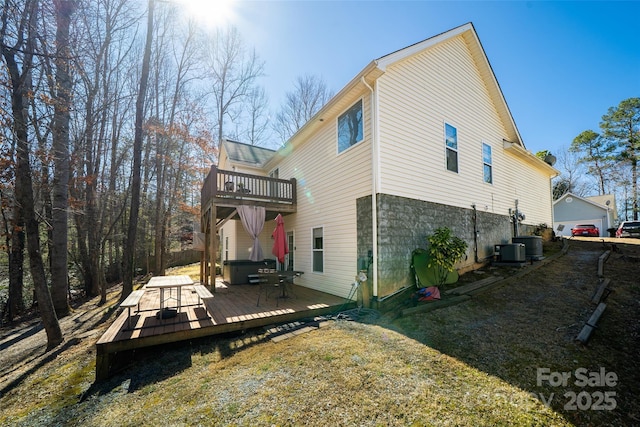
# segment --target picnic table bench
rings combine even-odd
[[[213,298],[215,296],[203,285],[194,285],[194,290],[198,296],[198,306],[202,305],[202,300],[205,300]],[[207,309],[207,305],[205,304],[204,303],[205,311],[209,311]]]
[[[133,291],[120,303],[120,307],[127,308],[128,312],[128,328],[131,329],[131,308],[137,306],[137,311],[140,311],[140,301],[145,292],[143,288],[139,290]]]

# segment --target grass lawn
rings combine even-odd
[[[94,300],[77,309],[85,327],[68,331],[68,344],[52,357],[42,357],[42,350],[30,349],[21,357],[9,355],[19,341],[27,342],[28,324],[1,331],[0,379],[0,425],[297,425],[399,425],[632,425],[640,423],[638,396],[639,300],[640,250],[623,248],[612,255],[605,269],[615,291],[607,298],[608,307],[587,347],[573,341],[594,308],[588,303],[597,284],[596,259],[603,251],[601,244],[574,243],[567,255],[507,285],[479,295],[459,305],[403,317],[391,313],[375,318],[375,322],[328,321],[322,328],[278,342],[269,341],[262,329],[243,334],[146,349],[133,355],[136,364],[102,383],[94,385],[95,342],[115,314],[106,307],[96,308]],[[588,375],[603,370],[617,374],[616,385],[590,386],[576,384],[576,372],[583,367]],[[571,376],[566,385],[552,385],[544,378],[538,386],[540,368],[551,374],[569,372]],[[615,409],[591,409],[600,393],[614,393]],[[23,338],[6,339],[22,330]],[[572,392],[576,395],[576,409],[571,408]],[[110,303],[115,303],[116,292],[112,293]],[[172,274],[192,274],[184,270]]]

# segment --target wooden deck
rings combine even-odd
[[[226,285],[217,279],[214,298],[204,300],[198,306],[198,297],[192,286],[183,286],[181,295],[182,307],[176,318],[158,319],[156,315],[160,306],[160,292],[156,289],[146,289],[140,303],[140,311],[131,310],[131,327],[128,326],[128,314],[125,308],[96,344],[97,349],[96,368],[96,381],[109,377],[111,366],[111,357],[116,353],[129,350],[249,329],[333,313],[346,304],[343,298],[295,285],[288,287],[288,298],[277,298],[281,293],[280,288],[270,288],[265,299],[265,289],[258,285]],[[262,288],[262,292],[259,306],[257,305],[258,295]],[[171,302],[170,307],[175,307],[175,301]],[[169,292],[165,289],[165,299]]]

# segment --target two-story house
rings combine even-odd
[[[340,296],[349,296],[355,276],[361,268],[367,270],[374,301],[380,302],[414,285],[410,271],[411,251],[427,245],[426,237],[439,227],[446,226],[469,244],[467,256],[458,267],[467,268],[492,256],[494,245],[509,242],[514,233],[515,211],[525,214],[519,228],[552,222],[551,179],[558,171],[527,151],[473,25],[469,23],[372,61],[276,152],[226,140],[221,144],[219,164],[213,168],[203,187],[202,220],[208,243],[205,258],[210,261],[248,259],[254,245],[235,214],[235,204],[264,206],[266,223],[258,238],[268,259],[272,258],[270,237],[275,225],[274,216],[282,212],[291,250],[285,267],[306,272],[295,283]],[[207,262],[202,270],[211,275]]]

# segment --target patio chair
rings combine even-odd
[[[416,286],[419,289],[431,286],[436,286],[441,284],[440,281],[439,267],[435,266],[428,267],[430,259],[428,251],[424,249],[419,248],[412,251],[412,257],[411,268],[414,273]],[[445,280],[443,284],[452,284],[458,281],[459,276],[456,270],[447,273]]]
[[[258,269],[258,275],[260,279],[258,297],[256,306],[259,306],[260,300],[263,293],[265,294],[265,300],[267,300],[269,295],[270,290],[275,289],[279,291],[281,284],[282,286],[281,280],[275,269]],[[278,299],[276,299],[276,305],[278,305]]]

